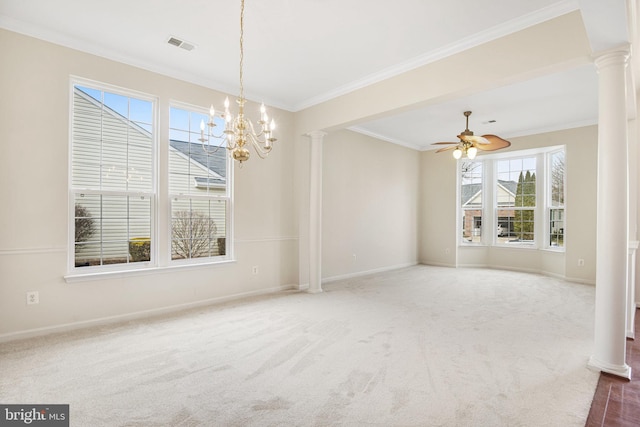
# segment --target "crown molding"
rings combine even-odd
[[[270,106],[292,112],[297,112],[420,67],[480,45],[563,15],[579,9],[579,0],[564,0],[539,10],[485,30],[455,42],[367,76],[296,104],[275,101],[255,93],[247,93],[247,99],[258,102],[263,100]],[[0,15],[0,27],[18,33],[125,64],[229,94],[237,93],[237,87],[201,77],[169,67],[162,66],[130,55],[124,55],[116,50],[84,41],[67,34],[24,22],[4,15]]]
[[[292,111],[296,112],[330,100],[368,86],[450,56],[530,27],[580,9],[578,0],[566,0],[547,7],[485,30],[455,42],[380,71],[315,97],[310,98],[294,106]]]
[[[356,126],[352,126],[347,128],[349,130],[358,133],[377,139],[397,145],[398,145],[418,151],[426,151],[423,147],[400,140],[393,138],[388,137]]]
[[[225,84],[215,80],[203,78],[169,67],[165,67],[149,61],[145,61],[131,55],[124,55],[116,50],[84,41],[66,34],[54,31],[0,14],[0,28],[50,43],[93,55],[179,80],[197,85],[232,96],[238,92],[238,87]],[[250,101],[259,103],[266,98],[245,90],[245,98]],[[292,111],[289,105],[265,101],[270,106],[288,111]]]

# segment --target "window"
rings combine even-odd
[[[152,262],[154,257],[152,229],[154,221],[155,179],[154,130],[155,104],[151,97],[129,95],[112,90],[102,90],[75,83],[73,87],[72,109],[70,198],[74,223],[73,243],[70,269],[110,265],[123,265]]]
[[[565,148],[557,146],[541,149],[527,150],[505,154],[486,154],[472,161],[467,159],[459,161],[459,198],[461,229],[461,241],[463,245],[480,244],[489,244],[526,247],[542,247],[559,250],[564,249],[565,209],[564,203],[565,193]]]
[[[461,193],[460,198],[462,225],[462,236],[463,242],[470,243],[480,243],[482,238],[482,219],[483,205],[482,201],[483,185],[483,163],[475,161],[462,161],[460,165]]]
[[[548,243],[550,247],[564,247],[564,210],[565,188],[565,154],[563,150],[548,153],[549,176],[548,179],[548,189],[547,194],[549,195],[548,206],[549,230],[549,238]]]
[[[497,176],[496,193],[497,243],[535,243],[536,176],[536,156],[523,158],[500,160],[496,161]]]
[[[208,123],[210,119],[208,115],[183,108],[171,107],[170,112],[169,193],[171,210],[171,260],[189,260],[225,256],[227,252],[227,235],[230,204],[230,191],[227,179],[229,167],[226,149],[219,138],[212,138],[211,143],[201,140],[201,122]],[[224,129],[224,122],[216,117],[218,129]]]
[[[197,111],[196,107],[171,106],[168,124],[164,123],[169,132],[169,140],[164,144],[158,144],[157,101],[152,96],[76,79],[72,84],[71,123],[70,199],[69,273],[80,276],[108,272],[132,271],[174,264],[200,264],[228,260],[232,250],[231,228],[232,188],[230,184],[231,160],[218,138],[213,138],[211,145],[200,140],[200,121],[210,121],[208,116]],[[157,146],[162,148],[168,161],[161,166],[156,159],[160,158]],[[224,128],[224,121],[217,119],[218,129]],[[166,222],[168,227],[155,227]]]

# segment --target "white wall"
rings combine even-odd
[[[557,252],[519,248],[457,246],[456,233],[456,162],[449,154],[422,153],[421,165],[422,171],[421,214],[420,262],[427,264],[457,266],[478,266],[546,273],[585,283],[595,283],[596,236],[597,140],[597,126],[592,126],[510,139],[513,145],[502,152],[566,144],[566,174],[567,178],[565,252]],[[578,267],[578,259],[584,259],[584,266]]]
[[[165,270],[147,274],[66,284],[68,221],[69,76],[73,75],[158,96],[160,124],[168,123],[170,100],[207,107],[211,102],[221,104],[226,94],[0,29],[0,48],[3,53],[0,81],[0,124],[2,151],[0,158],[0,224],[0,340],[67,325],[89,324],[105,318],[120,318],[176,306],[198,304],[217,299],[303,285],[308,281],[308,261],[305,256],[308,239],[308,139],[302,135],[308,130],[329,129],[323,145],[323,276],[324,280],[410,264],[416,261],[447,266],[464,265],[467,259],[490,267],[496,254],[488,251],[461,253],[456,240],[456,164],[432,152],[419,153],[338,128],[396,110],[453,97],[472,88],[458,85],[473,77],[475,89],[492,87],[550,69],[589,60],[584,43],[566,40],[549,54],[545,40],[582,24],[575,13],[512,35],[504,40],[474,48],[440,63],[435,63],[294,114],[277,110],[270,111],[278,123],[278,144],[267,161],[254,157],[242,168],[235,167],[235,262],[225,265]],[[548,134],[514,140],[514,149],[563,143],[568,144],[569,193],[567,197],[567,250],[563,262],[540,255],[533,268],[557,271],[563,266],[567,277],[588,282],[595,278],[595,195],[582,188],[595,188],[595,127],[557,134],[568,141],[549,140]],[[477,67],[472,75],[457,64],[486,60],[486,49],[504,52],[506,58],[518,52],[530,62],[519,63],[516,75],[509,75],[510,68],[491,62],[496,69]],[[168,130],[160,128],[161,166],[168,163]],[[40,292],[40,304],[26,306],[24,294],[32,289]],[[512,265],[529,265],[522,251]],[[168,230],[166,214],[157,226]],[[585,259],[585,268],[574,267],[578,258]],[[250,274],[254,265],[260,267],[258,276]],[[158,209],[168,212],[166,200]],[[166,187],[168,180],[164,176],[159,184]]]
[[[161,165],[167,166],[169,102],[174,100],[207,107],[212,101],[221,105],[226,95],[195,85],[0,29],[0,49],[3,53],[0,81],[0,123],[2,154],[0,158],[0,224],[0,340],[67,325],[89,324],[94,321],[181,305],[198,304],[204,301],[295,286],[298,280],[297,261],[297,220],[294,215],[293,174],[293,114],[277,110],[270,111],[278,124],[278,142],[269,158],[262,161],[255,156],[242,168],[235,167],[235,262],[224,265],[164,270],[115,278],[68,283],[62,278],[67,272],[69,122],[70,80],[71,75],[156,95],[159,99]],[[26,291],[40,291],[39,305],[26,305]],[[162,215],[158,227],[168,229],[167,215]],[[167,177],[162,177],[160,191],[166,191]],[[169,212],[165,198],[159,212]],[[259,266],[259,275],[251,275],[253,265]],[[247,111],[258,110],[258,105],[249,104]]]
[[[350,131],[345,130],[328,134],[324,139],[323,147],[322,275],[324,280],[352,275],[358,273],[375,271],[416,264],[417,260],[417,208],[419,177],[419,152],[382,141]]]
[[[457,179],[456,174],[456,162],[450,154],[437,153],[433,150],[421,152],[420,171],[420,201],[419,218],[420,228],[419,251],[420,263],[453,267],[457,265],[456,210]]]

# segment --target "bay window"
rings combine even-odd
[[[564,210],[565,170],[564,166],[565,152],[564,147],[548,147],[548,148],[496,154],[486,154],[472,161],[467,159],[459,161],[459,198],[461,231],[460,240],[463,245],[479,244],[518,247],[548,248],[558,250],[564,249],[564,237],[565,219]]]

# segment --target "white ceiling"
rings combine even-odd
[[[386,0],[246,0],[244,78],[246,97],[292,111],[297,111],[407,70],[580,8],[584,12],[589,6],[599,19],[585,21],[589,35],[597,40],[626,37],[608,30],[619,20],[622,0],[608,0],[604,11],[598,5],[599,0],[455,0],[398,0],[392,3]],[[234,94],[238,92],[240,0],[108,0],[0,0],[0,27],[26,34]],[[593,123],[597,121],[597,79],[593,65],[583,67],[454,100],[359,125],[356,130],[419,149],[427,149],[432,142],[451,139],[464,128],[463,110],[474,110],[469,126],[476,134],[493,133],[508,137]],[[166,44],[170,35],[197,45],[191,53]],[[604,26],[608,14],[613,16],[608,26]],[[484,124],[487,120],[497,120],[493,125]]]

